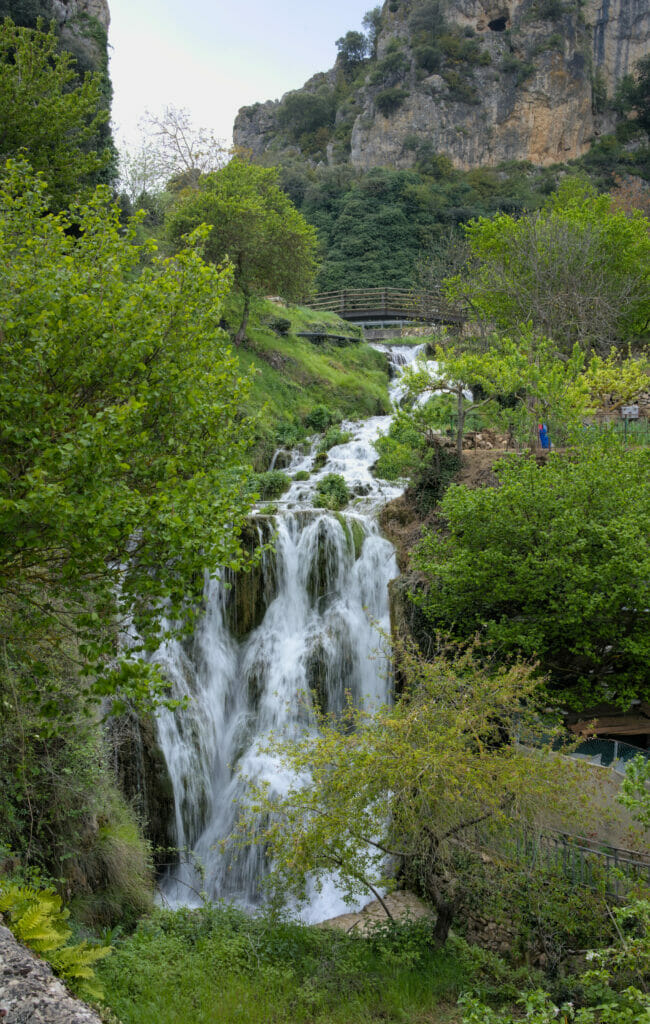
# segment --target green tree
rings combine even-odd
[[[369,46],[368,40],[363,33],[356,31],[348,31],[345,36],[336,40],[339,61],[347,73],[354,73],[363,61],[367,54]]]
[[[601,353],[609,352],[611,345],[640,340],[650,324],[650,221],[639,212],[630,216],[615,207],[609,195],[598,195],[592,187],[578,179],[568,179],[537,214],[518,218],[505,214],[473,221],[465,227],[471,255],[465,271],[447,281],[450,297],[467,302],[474,320],[510,331],[530,320],[538,332],[553,339],[564,354],[570,354],[575,344]]]
[[[376,6],[365,13],[362,20],[362,24],[367,34],[367,43],[370,54],[373,58],[376,58],[379,35],[382,27],[382,15],[381,6]]]
[[[5,19],[0,28],[0,163],[23,152],[28,158],[33,169],[44,173],[54,210],[67,206],[74,196],[95,183],[99,173],[110,165],[114,154],[108,145],[99,150],[102,129],[110,117],[102,99],[103,81],[100,73],[87,73],[79,84],[73,56],[58,50],[58,41],[53,28],[46,32],[16,27],[10,19]]]
[[[398,660],[404,687],[392,707],[358,709],[349,704],[342,720],[320,719],[320,730],[293,741],[271,740],[270,747],[297,781],[280,795],[252,782],[252,798],[239,826],[238,841],[264,844],[272,864],[272,878],[282,893],[301,897],[309,879],[318,881],[336,871],[347,900],[370,893],[382,901],[381,890],[394,888],[398,863],[438,911],[433,938],[445,942],[463,882],[455,860],[461,850],[475,855],[499,833],[530,819],[551,794],[562,803],[563,785],[576,766],[568,760],[529,753],[515,739],[528,725],[535,728],[534,689],[530,671],[519,666],[487,674],[468,652],[451,658],[442,651],[433,663],[423,662],[408,650],[400,650]]]
[[[54,651],[61,649],[86,672],[85,691],[98,695],[124,683],[135,694],[147,691],[148,677],[137,650],[156,646],[163,631],[162,606],[170,623],[190,623],[205,568],[243,563],[238,537],[248,508],[244,466],[251,433],[239,410],[248,387],[218,325],[232,273],[207,265],[194,249],[185,249],[168,261],[157,258],[154,245],[134,246],[132,226],[125,234],[106,187],[99,188],[87,205],[72,208],[70,214],[46,215],[46,184],[23,164],[9,164],[0,195],[0,365],[4,384],[0,401],[0,579],[4,656],[23,690],[60,713],[47,664]],[[106,663],[126,645],[132,652],[109,678]],[[79,238],[68,230],[74,221]]]
[[[491,418],[495,427],[508,430],[518,440],[536,447],[538,422],[546,422],[555,444],[565,443],[581,426],[585,418],[600,409],[612,410],[635,400],[647,387],[649,364],[645,357],[622,359],[614,349],[606,359],[596,355],[589,360],[577,344],[569,356],[561,359],[556,346],[551,340],[537,336],[529,324],[521,326],[517,338],[493,335],[486,351],[437,346],[434,360],[420,361],[406,376],[406,386],[411,396],[420,398],[428,393],[446,393],[455,395],[457,407],[457,450],[461,452],[466,414],[470,411],[488,405],[484,414]],[[475,401],[469,397],[471,390],[482,396]],[[508,398],[503,409],[499,403]]]
[[[637,115],[638,124],[650,133],[650,54],[637,62],[636,67],[637,76],[630,91],[631,104]]]
[[[650,556],[647,541],[650,528],[650,452],[646,449],[626,451],[617,439],[606,438],[563,454],[551,453],[547,463],[540,466],[530,458],[512,455],[495,467],[500,486],[474,489],[451,484],[439,507],[441,528],[425,537],[414,556],[414,565],[424,573],[425,587],[414,597],[435,629],[443,629],[462,639],[479,635],[499,658],[537,660],[557,698],[575,707],[592,707],[602,701],[626,706],[634,699],[649,697],[647,667],[650,650],[649,611]]]
[[[184,194],[168,218],[167,234],[177,248],[185,236],[200,224],[207,224],[211,229],[205,241],[205,257],[217,265],[228,259],[233,266],[234,284],[244,298],[242,321],[235,337],[235,343],[241,343],[245,337],[251,299],[255,295],[270,291],[278,292],[288,299],[299,299],[308,295],[315,272],[316,232],[305,220],[278,186],[276,169],[258,167],[234,158],[222,171],[204,176],[199,182],[197,190]]]

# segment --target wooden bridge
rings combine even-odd
[[[368,323],[398,321],[413,321],[447,323],[459,323],[465,318],[460,308],[451,306],[440,292],[427,292],[387,287],[382,288],[346,289],[319,293],[305,304],[315,310],[334,312],[346,320]]]

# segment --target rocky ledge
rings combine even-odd
[[[72,997],[61,981],[56,978],[48,965],[18,943],[10,931],[0,925],[0,1021],[4,1024],[101,1024],[100,1017],[84,1003]]]

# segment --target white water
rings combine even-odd
[[[309,470],[310,480],[294,483],[283,497],[274,520],[275,554],[267,553],[262,567],[267,606],[261,623],[240,641],[233,634],[229,609],[233,595],[216,579],[205,578],[205,614],[190,645],[169,642],[156,656],[172,683],[174,698],[190,697],[185,710],[159,712],[159,737],[174,789],[177,846],[190,849],[206,871],[203,881],[186,856],[162,883],[163,897],[172,904],[196,902],[198,890],[205,888],[211,898],[229,898],[249,906],[256,903],[265,867],[262,850],[255,846],[233,858],[218,847],[236,823],[237,800],[245,794],[245,777],[268,782],[271,792],[284,793],[291,780],[272,757],[259,749],[270,732],[294,737],[312,726],[311,705],[314,690],[325,711],[338,712],[349,690],[356,701],[383,702],[389,698],[389,670],[381,636],[389,631],[388,584],[398,573],[392,545],[379,535],[373,514],[402,491],[401,486],[374,478],[370,469],[378,457],[372,442],[389,429],[390,415],[341,426],[352,435],[348,443],[330,449],[326,465],[314,471],[317,440],[308,455],[294,453],[288,474]],[[312,509],[316,483],[328,473],[341,473],[355,498],[343,517]],[[346,908],[332,878],[313,898],[303,919],[313,922],[335,916]],[[404,367],[422,348],[382,347],[395,367]],[[260,539],[269,519],[260,517]],[[399,394],[399,375],[393,385],[393,394]]]

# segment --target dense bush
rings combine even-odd
[[[405,89],[398,87],[391,87],[378,93],[374,100],[376,106],[385,117],[397,111],[407,98],[409,94]]]
[[[344,508],[348,503],[350,499],[350,494],[344,479],[341,475],[330,473],[323,477],[318,483],[316,490],[314,501],[315,508],[326,508],[334,511]]]
[[[647,543],[650,526],[650,450],[625,450],[616,437],[607,437],[565,454],[552,454],[545,466],[523,457],[506,458],[497,469],[500,487],[471,490],[462,486],[449,487],[438,509],[445,527],[426,537],[419,547],[416,563],[427,579],[427,588],[416,598],[435,629],[449,630],[466,640],[477,635],[501,658],[538,660],[557,698],[577,708],[614,700],[626,708],[631,700],[648,699],[647,661],[650,656],[649,597],[650,564]]]
[[[333,447],[339,445],[344,444],[350,439],[351,435],[349,432],[342,431],[339,426],[334,425],[328,428],[319,446],[319,452],[328,451]]]
[[[272,500],[278,498],[289,488],[291,481],[288,475],[279,470],[270,470],[264,473],[255,474],[252,480],[252,486],[255,491],[258,492],[261,500]]]
[[[333,411],[323,404],[316,404],[310,411],[305,419],[305,423],[306,427],[311,428],[319,432],[323,432],[340,418]]]

